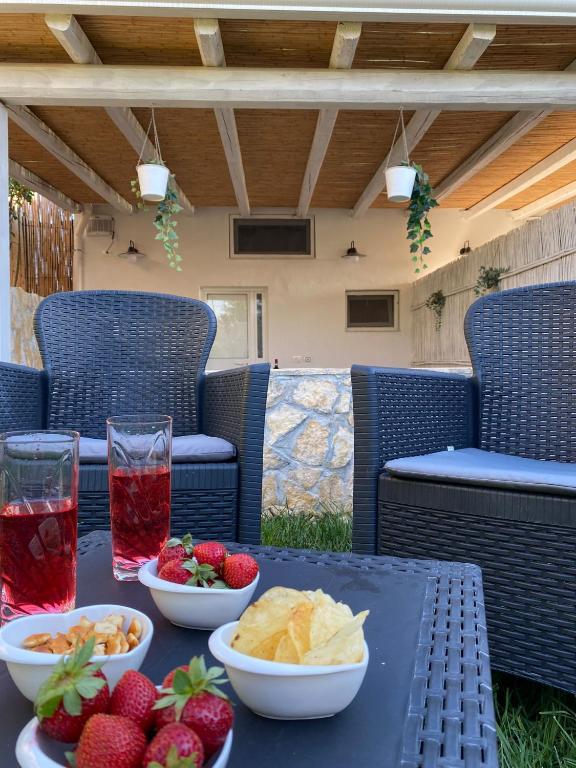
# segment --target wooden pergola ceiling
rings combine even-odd
[[[460,45],[468,59],[459,69],[543,72],[560,72],[576,61],[576,26],[497,26],[436,23],[367,23],[349,25],[328,21],[222,19],[197,25],[189,18],[76,15],[75,19],[99,61],[106,65],[254,68],[326,70],[329,66],[357,70],[442,71]],[[305,214],[309,207],[355,209],[381,166],[391,145],[398,112],[330,108],[322,110],[323,121],[316,109],[223,108],[158,108],[157,123],[165,161],[175,173],[184,199],[192,206],[238,206],[244,214],[255,208],[283,207]],[[531,109],[532,119],[503,110],[436,112],[418,135],[411,157],[425,166],[435,186],[457,175],[469,158],[482,153],[496,132],[508,133],[509,139],[498,143],[489,163],[474,165],[473,174],[442,197],[442,207],[471,209],[494,196],[494,207],[519,211],[529,204],[531,214],[545,196],[568,194],[576,178],[576,160],[569,154],[548,174],[545,161],[576,138],[576,112]],[[134,136],[121,132],[113,112],[126,107],[31,106],[31,112],[94,172],[95,179],[77,177],[74,163],[62,164],[62,154],[31,137],[14,119],[10,120],[10,155],[13,170],[19,168],[79,204],[110,202],[101,193],[109,186],[118,197],[118,209],[135,202],[129,186],[137,159]],[[0,14],[0,66],[14,64],[70,64],[71,58],[42,14]],[[539,163],[545,168],[535,182],[499,202],[497,192]],[[129,111],[138,131],[147,127],[150,110],[136,107]],[[378,208],[390,205],[377,184],[369,204]],[[342,44],[352,46],[338,59]],[[509,121],[526,126],[518,132]],[[407,125],[415,113],[405,111]],[[344,34],[352,35],[353,44],[344,41]]]

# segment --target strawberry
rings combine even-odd
[[[131,719],[115,715],[103,714],[97,714],[90,718],[82,733],[75,753],[67,753],[68,761],[77,768],[141,768],[142,760],[147,744],[145,734],[137,724]]]
[[[40,687],[35,703],[35,713],[38,718],[40,729],[54,740],[65,742],[77,742],[85,724],[92,715],[106,711],[109,703],[110,693],[106,678],[101,671],[101,665],[88,663],[94,651],[95,639],[93,637],[77,648],[73,654],[63,658],[58,662],[49,678]]]
[[[191,534],[187,533],[181,539],[177,538],[170,538],[159,554],[157,562],[157,572],[159,573],[163,566],[168,562],[174,560],[184,560],[192,555],[193,547],[192,538]]]
[[[198,543],[193,550],[193,555],[199,564],[209,564],[217,573],[221,573],[221,570],[224,560],[228,554],[228,551],[224,545],[219,542],[211,541]]]
[[[111,696],[108,712],[113,715],[117,715],[130,718],[146,732],[150,729],[154,720],[154,713],[153,708],[158,696],[158,692],[155,686],[146,676],[135,670],[127,670],[120,679]]]
[[[193,559],[181,561],[170,561],[164,566],[159,574],[160,578],[179,584],[191,586],[196,586],[220,588],[226,588],[226,584],[218,578],[218,575],[209,564],[199,564]]]
[[[209,757],[222,746],[233,723],[234,715],[231,703],[218,686],[227,681],[220,677],[224,670],[215,666],[207,670],[203,656],[192,658],[186,670],[179,668],[173,671],[172,686],[161,689],[161,696],[154,707],[157,711],[155,724],[158,729],[172,722],[180,722],[195,731],[202,741],[206,757]]]
[[[223,566],[222,575],[227,585],[233,589],[241,589],[252,583],[256,577],[259,571],[259,567],[255,559],[249,555],[245,554],[233,554],[226,558]]]
[[[200,768],[204,761],[204,750],[202,742],[198,735],[191,729],[180,723],[172,723],[163,727],[149,744],[144,757],[143,768]]]

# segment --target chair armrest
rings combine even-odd
[[[239,470],[239,506],[238,541],[249,543],[260,543],[261,495],[263,464],[263,444],[267,394],[270,364],[258,364],[239,368],[206,374],[203,380],[202,430],[207,434],[224,438],[233,443],[237,449]]]
[[[0,366],[0,431],[35,429],[45,429],[46,407],[46,380],[44,371],[33,368],[2,362]]]
[[[354,551],[374,552],[376,544],[377,492],[378,477],[387,461],[395,458],[424,454],[444,450],[449,446],[456,448],[472,447],[477,445],[477,389],[475,379],[461,375],[415,369],[392,369],[361,366],[352,366],[352,377],[355,443],[354,454]]]

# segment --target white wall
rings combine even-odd
[[[371,210],[360,220],[353,220],[346,211],[316,210],[316,259],[295,261],[233,260],[228,259],[228,211],[221,209],[200,209],[193,217],[181,215],[179,219],[180,253],[184,257],[183,272],[177,273],[168,267],[160,244],[155,240],[151,214],[123,215],[115,213],[116,240],[107,256],[103,252],[109,243],[101,238],[86,238],[82,272],[76,275],[76,287],[87,289],[111,288],[172,293],[198,298],[202,287],[266,287],[268,292],[269,321],[269,358],[279,358],[280,367],[294,367],[293,355],[311,355],[310,367],[347,367],[352,363],[403,366],[411,363],[409,285],[415,278],[405,235],[405,214],[399,210]],[[475,247],[513,228],[516,224],[505,212],[495,211],[471,222],[464,222],[456,210],[437,210],[432,213],[433,239],[429,267],[436,268],[455,258],[465,239]],[[396,332],[345,332],[345,289],[383,289],[400,288],[400,330]],[[137,265],[124,262],[113,255],[125,250],[131,238],[148,258]],[[359,263],[349,263],[340,258],[352,240],[368,256]]]

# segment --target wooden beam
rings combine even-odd
[[[338,110],[332,109],[320,110],[317,120],[316,128],[305,171],[298,204],[297,215],[303,217],[307,215],[317,181],[331,138],[338,114]],[[336,31],[329,66],[334,69],[351,69],[356,49],[361,33],[361,24],[352,22],[344,23],[339,21]]]
[[[134,207],[109,185],[91,168],[61,139],[39,118],[26,106],[9,105],[8,110],[10,119],[27,133],[49,152],[72,173],[116,209],[125,212],[132,212]],[[100,69],[90,67],[90,69]]]
[[[448,196],[513,145],[551,114],[553,110],[546,109],[527,112],[519,112],[506,123],[468,158],[435,188],[436,199],[440,200]],[[576,71],[576,60],[566,68],[567,72]]]
[[[0,104],[0,199],[1,203],[0,208],[0,362],[10,362],[11,358],[11,293],[10,289],[11,281],[10,256],[10,226],[8,200],[9,194],[9,167],[8,144],[8,117],[6,108]]]
[[[450,57],[444,66],[445,71],[468,70],[472,69],[494,38],[496,33],[496,27],[492,25],[478,24],[470,24]],[[381,164],[356,203],[351,214],[356,218],[362,216],[371,206],[385,188],[385,170],[388,165],[395,165],[404,159],[404,143],[401,136]],[[440,114],[440,110],[421,110],[414,113],[406,128],[406,143],[409,154],[416,147]]]
[[[256,2],[240,2],[236,0],[2,0],[2,11],[9,13],[62,13],[102,15],[213,18],[264,19],[301,19],[367,21],[417,23],[461,23],[543,24],[570,25],[576,24],[576,0],[405,0],[401,3],[396,0],[299,0],[293,3],[282,0],[260,0]]]
[[[511,212],[514,219],[521,220],[542,215],[549,209],[564,202],[576,197],[576,181],[568,184],[548,194],[537,200]]]
[[[240,68],[210,68],[178,66],[41,64],[0,64],[0,99],[9,104],[80,106],[144,106],[194,108],[220,107],[276,109],[311,109],[334,108],[369,110],[412,109],[493,110],[516,111],[522,108],[573,110],[576,106],[576,74],[568,72],[514,71],[471,71],[367,70]]]
[[[464,218],[470,220],[496,207],[554,173],[570,163],[576,161],[576,139],[573,139],[527,170],[471,207],[463,213]]]
[[[214,112],[228,166],[229,173],[239,210],[242,216],[250,216],[250,207],[234,110],[230,108],[215,108]],[[194,23],[195,34],[203,65],[207,67],[226,67],[224,50],[219,25],[217,19],[197,19]]]
[[[82,211],[82,206],[78,203],[74,201],[32,172],[11,159],[9,160],[9,170],[10,176],[25,186],[49,200],[65,210],[72,212],[78,212]]]
[[[75,64],[81,64],[102,65],[100,57],[75,17],[71,15],[45,15],[45,23]],[[144,130],[131,110],[125,107],[108,107],[106,112],[134,150],[139,156],[143,146],[145,155],[151,157],[155,156],[155,149]],[[194,207],[176,183],[176,191],[183,209],[190,213],[194,213]]]

